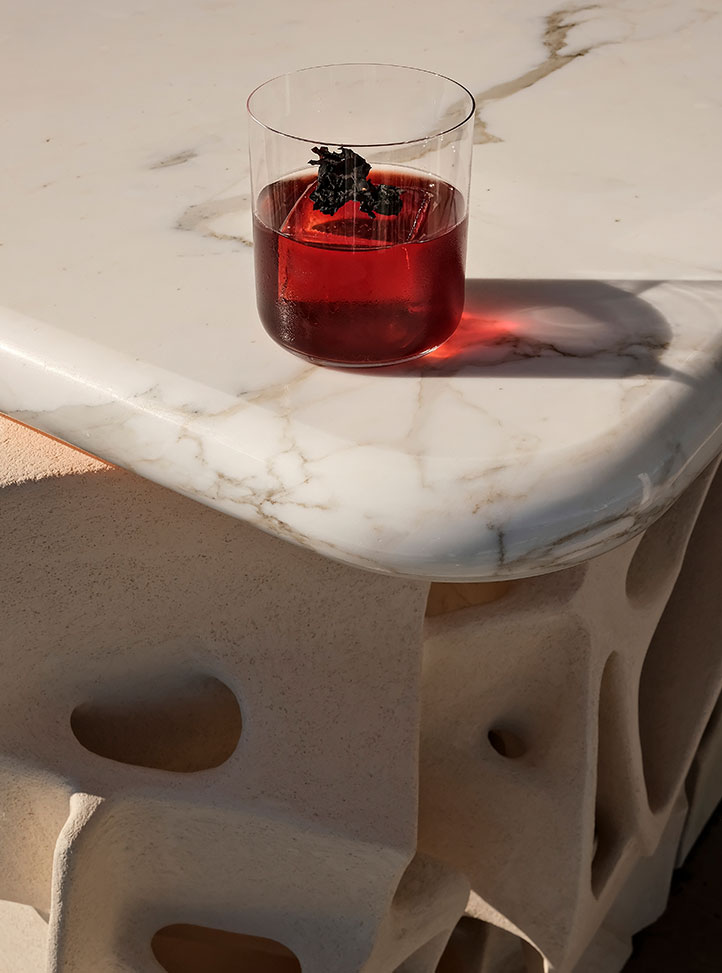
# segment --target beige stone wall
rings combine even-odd
[[[661,912],[674,862],[688,849],[720,795],[718,711],[712,715],[722,680],[720,570],[722,479],[709,470],[646,535],[582,566],[537,579],[492,585],[438,585],[384,577],[330,562],[8,421],[0,419],[0,822],[0,973],[130,973],[254,969],[254,973],[434,973],[617,973],[625,962],[631,934]]]

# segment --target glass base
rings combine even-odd
[[[278,346],[298,358],[318,366],[345,369],[364,369],[389,367],[410,362],[424,358],[438,349],[452,337],[454,331],[436,344],[430,347],[406,356],[378,361],[358,361],[352,362],[336,360],[310,355],[280,341],[264,329]]]

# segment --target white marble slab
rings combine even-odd
[[[562,8],[541,0],[398,2],[382,9],[328,0],[304,7],[284,1],[252,7],[242,2],[103,0],[36,1],[8,7],[4,19],[12,40],[0,62],[3,127],[0,168],[0,410],[181,492],[330,556],[373,569],[441,579],[480,579],[540,573],[590,557],[650,523],[722,447],[721,88],[722,9],[713,4],[627,0]],[[335,59],[408,62],[454,76],[476,93],[480,105],[472,189],[467,312],[455,339],[415,367],[346,373],[307,365],[276,347],[261,329],[254,305],[244,99],[254,84],[284,70]]]

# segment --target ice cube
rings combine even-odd
[[[357,201],[349,201],[333,215],[326,215],[313,208],[314,204],[310,197],[316,186],[315,181],[306,190],[294,205],[281,229],[281,233],[297,241],[328,248],[361,249],[386,247],[411,242],[422,235],[429,209],[434,197],[431,192],[419,187],[402,188],[402,208],[398,214],[389,216],[376,214],[374,218],[362,212]]]

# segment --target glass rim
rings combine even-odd
[[[249,117],[257,124],[269,132],[303,143],[320,145],[325,144],[337,145],[338,143],[326,140],[293,135],[276,128],[262,121],[251,109],[251,100],[263,88],[275,81],[323,68],[348,67],[374,67],[395,68],[430,75],[452,84],[465,93],[470,98],[470,110],[462,120],[446,128],[427,136],[383,142],[343,142],[344,146],[378,148],[421,144],[448,134],[462,127],[476,114],[476,99],[469,89],[458,81],[440,73],[427,69],[385,62],[331,62],[324,64],[313,65],[276,75],[257,85],[250,93],[246,101],[246,109]]]

